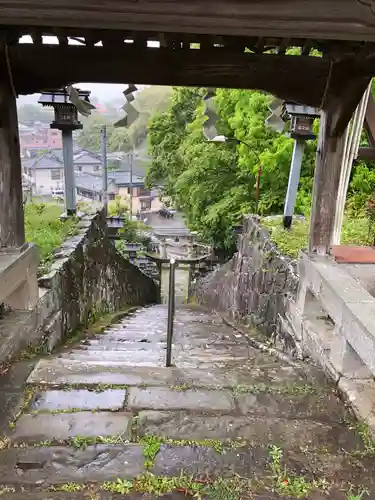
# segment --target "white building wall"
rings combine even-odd
[[[53,189],[64,189],[64,172],[62,168],[60,171],[60,180],[51,180],[51,169],[35,169],[34,180],[35,183],[34,192],[35,195],[51,195]]]
[[[95,175],[99,175],[101,174],[101,170],[100,166],[98,166],[90,164],[80,164],[79,162],[74,164],[74,169],[75,167],[76,172],[85,173]]]

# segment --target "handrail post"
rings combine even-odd
[[[172,359],[172,349],[173,331],[175,308],[175,273],[176,263],[175,259],[171,259],[169,267],[169,281],[168,304],[168,308],[167,331],[167,346],[166,363],[166,367],[170,367]]]

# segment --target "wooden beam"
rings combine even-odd
[[[364,58],[350,56],[337,63],[333,61],[322,106],[324,110],[330,108],[333,110],[330,122],[331,130],[329,135],[338,136],[345,130],[353,115],[364,93],[370,82],[372,76],[375,72],[375,67],[373,63],[369,62],[366,63]]]
[[[290,37],[301,38],[375,41],[375,10],[373,0],[337,0],[333,1],[321,0],[234,0],[209,0],[205,3],[200,0],[137,0],[108,0],[104,2],[94,2],[87,0],[66,3],[61,0],[50,0],[44,3],[37,0],[0,0],[0,25],[28,25],[101,29],[193,33],[217,35]]]
[[[121,83],[132,81],[142,84],[259,89],[267,91],[284,99],[319,107],[323,96],[330,67],[329,61],[322,58],[241,53],[223,48],[213,48],[209,50],[196,50],[136,47],[131,44],[124,44],[115,50],[111,48],[101,47],[71,46],[64,47],[50,45],[36,46],[29,44],[11,46],[10,51],[16,89],[19,94],[35,93],[47,88],[58,88],[66,84],[85,81],[107,83]]]
[[[358,160],[371,161],[375,161],[375,148],[373,147],[360,147],[358,151]]]
[[[8,248],[21,247],[25,242],[24,220],[22,186],[22,175],[19,140],[16,99],[12,85],[12,80],[7,62],[6,49],[5,45],[0,45],[0,248]]]

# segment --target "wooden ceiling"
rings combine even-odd
[[[200,0],[47,0],[0,0],[0,25],[43,26],[122,30],[165,32],[176,31],[180,33],[243,36],[264,36],[289,37],[368,41],[375,41],[375,0]]]

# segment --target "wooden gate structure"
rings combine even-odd
[[[81,81],[109,83],[128,83],[239,88],[264,90],[284,99],[322,108],[320,137],[316,164],[309,244],[309,251],[325,254],[330,250],[344,144],[344,131],[375,70],[375,0],[199,0],[48,0],[0,0],[0,248],[21,247],[24,242],[21,171],[16,105],[16,95],[38,92]],[[44,44],[43,35],[57,36],[58,44]],[[19,44],[22,35],[30,35],[33,43]],[[299,55],[287,55],[288,47],[299,47]],[[160,41],[160,48],[150,47],[147,41]],[[79,45],[69,44],[72,38],[80,41]],[[314,48],[321,52],[322,57],[316,57]]]

